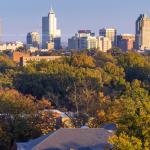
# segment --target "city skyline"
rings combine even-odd
[[[50,11],[51,4],[56,12],[57,17],[59,21],[59,26],[62,30],[62,36],[63,40],[68,41],[66,40],[80,29],[90,29],[98,35],[98,29],[105,27],[112,27],[118,29],[118,34],[123,33],[135,33],[135,21],[140,14],[145,12],[149,15],[148,7],[150,4],[149,2],[145,0],[141,2],[135,3],[135,0],[131,1],[127,0],[125,2],[121,2],[118,0],[111,2],[107,0],[105,1],[93,0],[95,1],[84,0],[80,1],[78,0],[74,1],[64,0],[59,1],[57,0],[53,1],[47,0],[43,1],[37,0],[28,1],[30,0],[23,1],[15,0],[14,1],[2,0],[0,8],[0,17],[2,21],[3,31],[2,36],[3,34],[3,41],[11,41],[20,40],[25,41],[26,34],[33,31],[37,31],[41,33],[41,17]]]

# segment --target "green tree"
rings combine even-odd
[[[100,52],[99,51],[95,53],[94,57],[96,64],[97,67],[102,67],[106,64],[105,63],[109,62],[115,64],[116,63],[116,59],[109,53],[106,53]]]
[[[132,137],[127,136],[129,135],[123,134],[118,135],[120,136],[115,136],[109,139],[110,143],[113,144],[113,148],[111,149],[116,150],[144,150],[142,147],[142,143],[140,139],[137,138],[132,136]]]
[[[88,54],[82,53],[78,54],[72,54],[70,61],[70,64],[73,66],[78,67],[91,68],[95,67],[95,63],[93,58],[92,57],[87,55]]]
[[[0,72],[2,72],[8,69],[12,68],[16,66],[14,62],[6,56],[0,56]]]

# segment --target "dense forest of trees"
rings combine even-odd
[[[56,129],[56,123],[54,118],[50,113],[46,114],[40,113],[40,110],[44,110],[46,108],[53,108],[65,111],[74,112],[75,116],[72,120],[72,127],[80,127],[84,125],[87,125],[92,128],[96,128],[107,123],[116,123],[118,130],[115,136],[109,140],[114,145],[114,149],[119,150],[123,150],[127,149],[132,150],[150,150],[150,57],[138,54],[134,52],[120,53],[115,53],[89,52],[85,51],[83,52],[74,52],[70,57],[64,58],[58,62],[52,61],[30,62],[26,67],[19,67],[6,56],[0,56],[0,127],[0,149],[8,150],[13,140],[18,141],[24,141],[47,133]]]

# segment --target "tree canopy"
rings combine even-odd
[[[50,112],[44,112],[43,110],[57,109],[66,112],[71,112],[75,115],[71,120],[71,125],[74,127],[80,127],[84,125],[95,128],[99,127],[104,124],[111,123],[115,123],[118,128],[116,135],[109,141],[114,145],[114,149],[131,149],[135,149],[139,150],[143,149],[148,150],[150,147],[150,80],[150,61],[149,56],[139,54],[135,52],[122,53],[119,49],[113,49],[108,53],[106,53],[95,51],[74,52],[69,56],[59,61],[50,61],[30,62],[25,67],[19,67],[6,56],[0,56],[0,112],[1,116],[0,129],[0,149],[8,149],[7,145],[10,145],[12,137],[18,141],[25,141],[37,137],[42,134],[46,134],[51,131],[64,126],[61,124],[57,126],[56,118]],[[2,136],[5,136],[6,141],[3,141]]]

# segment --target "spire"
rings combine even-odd
[[[51,4],[51,8],[50,11],[53,12],[53,8]]]
[[[50,13],[54,13],[54,11],[52,6],[51,4]]]

